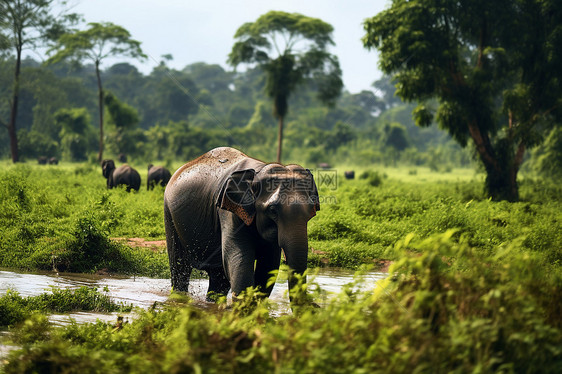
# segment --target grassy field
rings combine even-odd
[[[314,174],[320,187],[321,209],[309,225],[310,251],[309,266],[334,266],[358,269],[392,261],[391,276],[375,289],[360,292],[349,286],[322,309],[297,308],[293,314],[272,318],[266,302],[257,303],[250,295],[231,309],[220,305],[215,310],[202,310],[190,305],[188,300],[179,299],[163,309],[142,312],[140,318],[118,330],[105,323],[52,327],[41,317],[33,317],[12,329],[23,349],[11,353],[0,370],[9,373],[51,370],[58,372],[342,372],[556,372],[562,371],[562,189],[558,184],[522,177],[520,203],[490,202],[482,192],[482,177],[471,170],[453,170],[440,174],[421,168],[375,168],[356,170],[356,180],[343,179],[343,168],[337,168],[337,183],[323,181],[320,170]],[[99,166],[64,164],[55,166],[0,164],[0,267],[92,272],[103,271],[168,277],[166,249],[130,247],[116,238],[164,239],[161,189],[128,194],[123,190],[107,190]],[[144,182],[147,170],[138,166]]]

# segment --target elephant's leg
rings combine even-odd
[[[230,221],[224,215],[234,215],[229,212],[221,212],[221,236],[223,265],[226,276],[230,283],[234,298],[247,288],[254,286],[254,274],[255,252],[256,241],[258,240],[256,231],[248,229],[239,219],[237,222]]]
[[[187,253],[180,240],[175,227],[173,223],[171,215],[166,204],[164,205],[164,214],[166,237],[167,246],[171,275],[171,282],[174,290],[187,292],[192,269],[191,264],[187,257]]]
[[[256,256],[255,281],[255,286],[259,287],[260,291],[265,293],[269,297],[273,288],[273,284],[268,287],[267,284],[269,280],[272,276],[271,272],[280,268],[281,249],[276,245],[267,243],[266,245],[260,247],[256,252]]]
[[[230,283],[224,271],[223,267],[218,267],[207,270],[209,277],[209,287],[207,293],[207,301],[216,301],[219,297],[227,295],[230,288]]]

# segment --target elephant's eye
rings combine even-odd
[[[267,207],[267,212],[268,216],[274,219],[276,219],[278,215],[278,206],[275,204],[273,204]]]

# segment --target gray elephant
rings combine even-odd
[[[268,164],[252,158],[233,148],[222,147],[214,149],[179,168],[172,177],[166,188],[164,198],[164,215],[166,236],[173,289],[187,292],[192,268],[206,271],[209,276],[208,300],[212,300],[214,295],[226,295],[231,288],[234,298],[248,287],[257,287],[269,297],[274,285],[267,287],[270,272],[279,268],[282,249],[289,267],[300,275],[306,270],[308,253],[307,224],[320,208],[317,188],[310,171],[297,165]],[[290,298],[297,278],[291,275],[289,280]]]
[[[135,169],[128,165],[123,165],[118,168],[116,168],[113,160],[102,160],[102,171],[103,175],[107,180],[107,188],[111,189],[120,185],[125,185],[128,193],[132,189],[139,191],[141,182],[141,179],[139,174]]]
[[[160,186],[165,187],[171,178],[171,174],[169,170],[161,166],[154,166],[151,164],[148,165],[147,182],[147,190],[150,190],[154,188],[154,186],[159,184]]]

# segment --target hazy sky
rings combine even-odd
[[[294,12],[321,19],[334,27],[334,40],[336,44],[330,51],[338,56],[343,72],[343,79],[347,90],[354,93],[370,88],[371,84],[382,75],[377,66],[377,56],[375,51],[368,51],[362,47],[361,38],[364,34],[362,23],[364,19],[375,15],[388,5],[389,0],[348,0],[344,1],[330,0],[240,0],[236,1],[218,0],[83,0],[73,2],[72,12],[81,13],[87,22],[112,22],[126,28],[131,33],[133,38],[141,41],[143,50],[150,57],[143,63],[134,63],[143,73],[149,73],[160,61],[163,54],[171,54],[174,58],[168,65],[179,70],[191,63],[198,62],[215,63],[227,68],[226,60],[234,42],[233,35],[242,23],[255,21],[259,16],[271,10]],[[102,66],[106,68],[117,61],[108,61]]]

